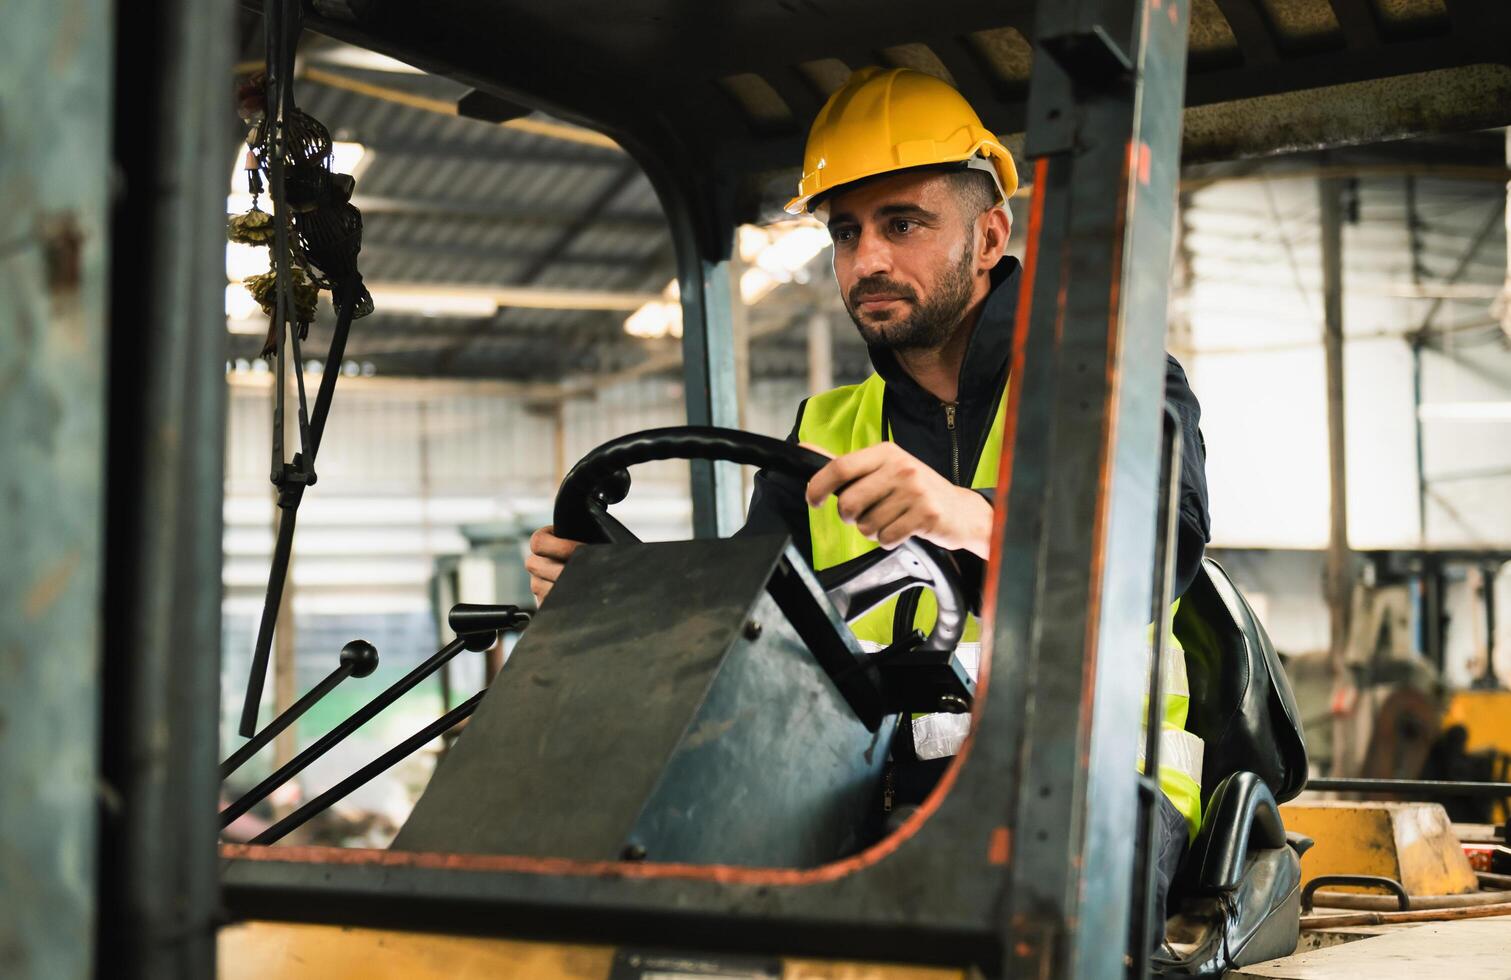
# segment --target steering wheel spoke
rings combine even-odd
[[[595,496],[587,501],[586,508],[593,523],[601,533],[603,543],[617,544],[640,543],[641,539],[608,512],[606,504]]]
[[[836,609],[847,622],[851,622],[887,600],[913,586],[928,586],[932,584],[923,567],[923,563],[911,549],[904,547],[890,550],[879,548],[817,573],[819,580]]]

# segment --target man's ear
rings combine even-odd
[[[979,267],[988,271],[998,263],[1006,251],[1011,228],[1011,219],[1006,209],[999,206],[995,206],[986,210],[978,218],[977,226],[979,231],[977,255]]]

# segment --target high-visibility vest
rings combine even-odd
[[[1159,785],[1186,820],[1193,838],[1200,824],[1200,791],[1203,742],[1185,729],[1190,702],[1183,648],[1173,634],[1167,637],[1166,655],[1161,665],[1162,709]],[[809,398],[798,427],[799,441],[817,445],[837,456],[880,443],[887,438],[883,409],[885,381],[874,373],[862,383],[832,390]],[[839,517],[834,496],[808,512],[814,569],[823,570],[864,554],[879,546]],[[936,758],[955,754],[968,731],[969,715],[931,714],[913,718],[913,738],[920,758]],[[850,623],[851,630],[866,649],[875,651],[893,642],[897,596]],[[1008,394],[1004,391],[969,485],[974,490],[995,487],[1001,454],[1002,416]],[[981,623],[969,615],[956,655],[974,680],[979,661]],[[919,599],[913,627],[928,633],[937,614],[937,603],[927,589]],[[1144,662],[1147,666],[1154,648],[1152,625],[1143,639]],[[1143,739],[1139,742],[1138,767],[1143,770]]]

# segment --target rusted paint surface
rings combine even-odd
[[[55,298],[65,300],[78,292],[83,278],[82,257],[85,239],[75,214],[65,213],[46,216],[42,221],[41,239],[45,262],[45,273],[48,291]]]
[[[38,572],[31,587],[23,598],[21,605],[23,614],[27,619],[35,621],[54,608],[67,591],[79,564],[79,552],[75,549],[60,557]]]
[[[111,5],[100,0],[19,0],[6,6],[0,40],[0,268],[0,486],[0,745],[0,977],[80,979],[91,974],[97,779],[96,727],[102,522],[107,194],[110,131]]]

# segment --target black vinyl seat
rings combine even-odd
[[[1296,796],[1306,785],[1308,762],[1297,707],[1280,659],[1254,612],[1219,564],[1208,557],[1181,602],[1173,627],[1184,648],[1190,691],[1188,729],[1203,739],[1203,823],[1172,888],[1165,954],[1156,958],[1156,973],[1168,977],[1218,977],[1230,969],[1293,953],[1299,937],[1300,855],[1312,842],[1286,833],[1277,805]]]

